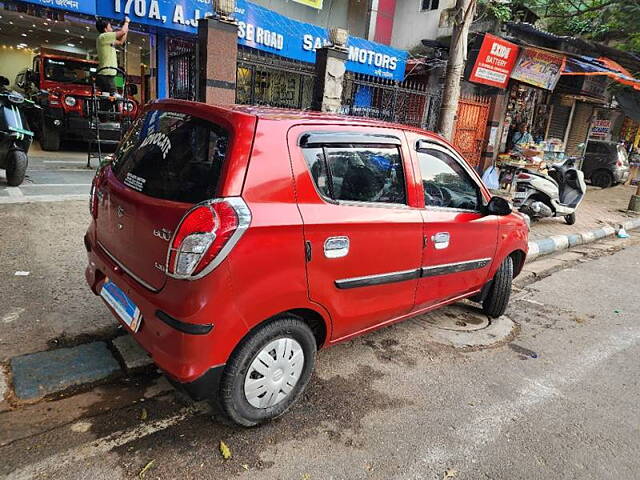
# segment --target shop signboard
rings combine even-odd
[[[504,89],[507,86],[511,72],[515,64],[518,55],[519,47],[512,43],[490,34],[485,34],[479,52],[469,79],[472,82],[488,85]]]
[[[28,3],[30,3],[44,7],[49,8],[59,9],[76,13],[92,15],[96,14],[96,0],[24,0]]]
[[[303,4],[320,10],[323,6],[323,0],[293,0],[294,2]]]
[[[511,74],[511,78],[543,89],[552,90],[554,89],[560,77],[564,64],[566,60],[564,56],[556,54],[543,50],[532,48],[522,48],[518,60]]]
[[[238,23],[238,43],[247,46],[289,58],[311,63],[315,63],[315,50],[329,43],[329,31],[325,28],[294,20],[267,9],[243,0],[236,0],[235,18]],[[98,5],[98,14],[108,18],[123,19],[126,14],[134,22],[191,33],[197,33],[197,20],[212,12],[212,0],[99,0]],[[346,68],[350,71],[401,81],[404,77],[407,52],[356,37],[350,37],[348,41],[349,56]]]
[[[602,139],[607,138],[610,132],[611,128],[611,120],[606,120],[594,120],[591,128],[590,137],[596,139]]]

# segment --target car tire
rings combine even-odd
[[[564,216],[564,221],[565,219],[566,224],[571,225],[575,224],[576,220],[576,216],[575,212],[571,213],[571,214]]]
[[[25,152],[18,150],[13,150],[7,153],[7,165],[6,172],[7,184],[10,186],[20,186],[24,180],[28,163],[28,158]]]
[[[254,426],[282,415],[297,401],[310,379],[314,368],[317,348],[316,340],[310,328],[300,320],[294,317],[282,317],[268,323],[254,331],[243,341],[232,355],[223,372],[218,403],[225,416],[236,424],[247,427]]]
[[[513,276],[513,259],[509,256],[504,260],[495,274],[489,292],[482,305],[485,314],[492,318],[500,317],[506,310],[510,298]]]
[[[60,138],[60,132],[54,128],[47,126],[45,122],[42,127],[42,133],[41,131],[40,141],[42,149],[46,151],[58,151],[60,148],[61,139]]]
[[[592,184],[599,187],[603,188],[610,188],[613,184],[613,176],[610,171],[604,170],[598,170],[592,174],[591,179]]]

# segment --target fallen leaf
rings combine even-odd
[[[225,441],[220,441],[219,449],[222,456],[225,460],[231,459],[232,455],[230,448],[226,445]]]
[[[303,473],[302,480],[310,480],[311,478],[310,474],[306,473],[304,475]]]
[[[450,478],[454,478],[457,476],[458,472],[457,470],[453,469],[447,469],[444,473],[443,480],[449,479]]]
[[[249,470],[249,466],[248,464],[244,464],[243,463],[242,468],[248,471]]]
[[[146,464],[138,474],[139,478],[143,478],[146,473],[153,465],[155,461],[156,460],[151,460]]]
[[[140,419],[142,421],[143,421],[147,420],[148,416],[148,412],[147,412],[146,408],[143,408],[141,412]]]

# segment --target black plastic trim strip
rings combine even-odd
[[[421,272],[421,277],[429,277],[461,272],[484,268],[491,262],[491,258],[482,259],[448,264],[426,267],[422,267]]]
[[[420,269],[412,270],[360,277],[339,280],[335,280],[335,284],[338,289],[347,289],[395,283],[420,278]]]
[[[213,326],[212,324],[195,324],[183,322],[172,317],[166,313],[160,310],[156,310],[155,315],[158,318],[166,324],[177,330],[187,334],[196,335],[203,335],[208,333],[212,330]]]
[[[398,137],[386,135],[359,133],[353,132],[354,133],[346,132],[342,133],[336,132],[313,132],[304,134],[300,137],[299,144],[302,147],[323,146],[337,144],[341,145],[348,144],[390,145],[401,145],[401,141]]]

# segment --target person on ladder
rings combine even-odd
[[[96,23],[96,27],[99,33],[96,43],[99,65],[98,69],[99,73],[96,77],[96,85],[100,91],[105,91],[114,96],[118,96],[115,80],[117,73],[118,61],[117,57],[116,46],[120,46],[126,43],[130,19],[126,16],[124,23],[120,30],[114,31],[112,26],[109,20],[101,19],[97,19]],[[101,69],[106,67],[115,67],[102,70]]]

